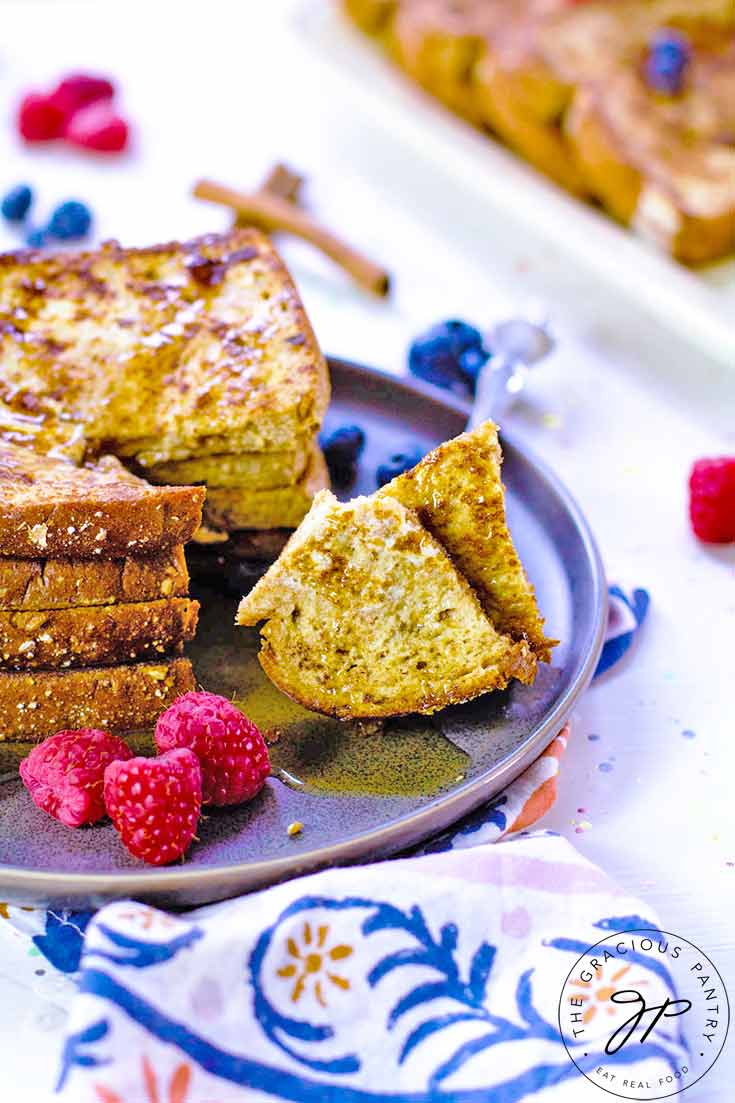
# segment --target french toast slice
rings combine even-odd
[[[578,90],[566,119],[565,129],[589,187],[611,214],[686,264],[702,264],[735,250],[735,19],[732,31],[715,36],[704,34],[702,42],[690,31],[694,45],[685,88],[679,96],[663,98],[649,89],[637,66],[609,72],[604,83],[594,80]]]
[[[343,0],[343,5],[348,16],[365,32],[372,35],[379,35],[386,29],[398,6],[400,0]]]
[[[495,631],[468,582],[459,574],[439,542],[422,526],[416,514],[391,497],[358,498],[343,505],[328,491],[323,491],[275,564],[239,604],[237,624],[261,626],[262,647],[259,658],[265,672],[278,688],[310,709],[342,718],[372,718],[414,713],[429,714],[448,705],[467,701],[489,690],[505,687],[512,677],[532,683],[537,663],[525,640],[516,641]]]
[[[484,51],[487,36],[508,18],[508,0],[457,0],[450,4],[445,0],[413,0],[397,5],[387,35],[389,52],[404,72],[455,112],[474,122],[481,119],[472,79],[475,64]]]
[[[247,486],[264,490],[290,486],[298,482],[304,474],[311,455],[311,441],[296,441],[293,448],[276,452],[246,452],[235,454],[216,455],[155,465],[143,470],[146,478],[155,484],[179,484],[202,483],[212,488],[236,488]]]
[[[735,203],[733,166],[735,147],[732,40],[735,33],[735,3],[727,0],[541,0],[398,0],[390,6],[367,0],[344,4],[354,21],[378,38],[407,73],[455,111],[496,133],[525,159],[573,194],[601,201],[606,210],[685,264],[705,263],[731,253],[735,246]],[[682,95],[666,96],[651,90],[643,77],[644,56],[657,29],[681,29],[689,38],[694,51]]]
[[[17,670],[63,669],[91,665],[105,665],[158,656],[180,650],[184,642],[193,639],[196,629],[199,604],[184,597],[154,601],[50,610],[0,611],[0,669]]]
[[[192,536],[200,523],[205,490],[200,487],[153,487],[130,473],[113,456],[103,456],[90,466],[78,467],[68,461],[35,454],[31,448],[0,442],[0,555],[15,557],[121,557],[183,544]]]
[[[316,434],[330,395],[326,366],[290,275],[267,238],[254,229],[233,229],[230,233],[146,248],[126,249],[112,242],[91,253],[49,255],[25,252],[0,256],[0,439],[77,462],[106,452],[147,466],[208,455],[252,451],[288,451],[296,440]]]
[[[178,545],[159,553],[144,557],[130,556],[123,559],[29,559],[0,557],[0,610],[48,610],[107,605],[134,602],[148,602],[166,598],[187,597],[189,578],[183,547]]]
[[[137,731],[152,726],[160,715],[179,696],[196,688],[196,683],[189,659],[177,657],[168,660],[86,668],[61,672],[0,672],[0,741],[16,740],[37,742],[60,730],[91,727],[117,732]]]
[[[248,485],[229,488],[208,487],[203,516],[205,524],[215,530],[232,532],[243,529],[262,530],[285,528],[296,528],[308,511],[316,494],[329,486],[329,474],[322,451],[315,445],[312,450],[308,466],[300,481],[294,485],[266,490],[255,489]]]
[[[376,498],[392,497],[417,513],[420,520],[445,549],[459,570],[474,588],[485,611],[498,631],[527,642],[539,661],[549,662],[556,641],[545,637],[533,587],[527,577],[506,522],[504,489],[501,479],[502,454],[495,425],[490,421],[435,448],[414,468],[396,478],[376,492]]]

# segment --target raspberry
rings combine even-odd
[[[124,762],[113,762],[104,772],[104,797],[107,810],[128,851],[152,865],[168,864],[182,856],[194,838],[201,809],[201,770],[196,756],[188,749],[182,747],[155,758],[136,757]]]
[[[60,731],[36,746],[20,764],[20,775],[33,800],[38,807],[67,826],[76,827],[102,819],[106,813],[103,795],[103,780],[106,767],[113,762],[128,759],[133,755],[125,741],[103,731],[92,729]]]
[[[69,120],[74,113],[91,104],[112,99],[115,92],[114,84],[106,78],[80,73],[69,75],[61,80],[55,89],[48,98],[59,109],[65,120]]]
[[[189,747],[198,757],[202,768],[203,788],[203,803],[220,806],[237,804],[251,799],[260,791],[270,771],[268,749],[258,728],[250,721],[226,698],[207,692],[190,692],[180,697],[158,719],[155,734],[155,743],[160,752],[175,747]]]
[[[689,478],[691,523],[695,534],[702,541],[714,543],[726,543],[735,542],[735,456],[707,459],[700,459],[694,465]]]
[[[21,135],[28,142],[46,141],[60,137],[64,129],[65,115],[49,96],[31,92],[23,99],[20,106],[18,116],[18,128]]]
[[[78,111],[69,119],[63,135],[70,143],[80,147],[99,152],[119,152],[126,148],[129,132],[128,124],[122,117],[116,114],[108,102],[96,102]]]

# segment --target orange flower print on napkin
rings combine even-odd
[[[310,923],[305,921],[302,928],[300,941],[289,936],[286,944],[289,957],[295,959],[277,970],[278,977],[293,981],[291,996],[292,1002],[297,1003],[304,993],[311,991],[322,1008],[328,1006],[324,993],[325,981],[337,988],[347,991],[350,987],[349,979],[332,970],[332,963],[344,960],[353,954],[353,948],[343,943],[328,947],[329,925],[319,925],[314,932]]]

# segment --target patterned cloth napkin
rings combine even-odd
[[[315,874],[257,894],[175,917],[135,902],[114,903],[96,913],[40,910],[0,904],[1,972],[18,982],[26,960],[47,960],[59,978],[53,1002],[71,1004],[57,1087],[61,1100],[88,1103],[233,1103],[262,1099],[346,1103],[492,1100],[499,1103],[539,1097],[572,1103],[589,1098],[589,1085],[565,1051],[556,1022],[564,979],[577,957],[609,930],[658,925],[636,900],[628,899],[598,870],[553,832],[526,832],[554,803],[560,758],[569,735],[566,727],[538,760],[492,802],[407,858]],[[648,608],[648,594],[612,587],[609,632],[597,672],[603,674],[627,652]],[[682,1055],[682,1038],[672,1036],[619,1055],[643,1075],[665,1074]],[[600,1057],[589,1049],[579,1068]]]

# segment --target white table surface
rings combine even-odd
[[[544,823],[570,837],[579,850],[656,909],[665,927],[698,944],[715,962],[735,997],[735,843],[731,792],[735,767],[732,692],[734,680],[735,548],[703,548],[691,537],[686,518],[686,479],[692,459],[735,451],[735,369],[708,361],[549,248],[528,239],[513,222],[498,221],[445,177],[410,158],[350,101],[348,89],[301,39],[292,0],[249,0],[228,4],[8,2],[0,4],[0,118],[8,119],[19,90],[78,66],[117,74],[126,109],[136,125],[136,150],[126,158],[104,161],[60,150],[23,150],[8,124],[0,133],[0,191],[24,178],[36,186],[42,209],[75,194],[91,202],[100,235],[142,244],[226,227],[226,213],[188,198],[191,182],[201,174],[244,187],[254,186],[275,159],[286,159],[309,176],[309,204],[325,221],[392,269],[396,288],[390,301],[371,300],[306,246],[283,246],[325,351],[402,371],[408,339],[428,322],[456,315],[485,324],[536,301],[548,308],[560,337],[560,349],[538,374],[506,423],[554,468],[575,494],[596,532],[611,579],[651,590],[652,611],[634,656],[622,670],[591,689],[577,711],[556,807]],[[55,1012],[42,1014],[34,990],[5,977],[0,953],[0,1059],[3,1086],[23,1088],[23,1100],[46,1100],[71,985],[59,979]],[[712,1072],[686,1094],[688,1103],[729,1103],[733,1098],[735,1044],[732,1039]],[[591,826],[576,834],[580,819]]]

